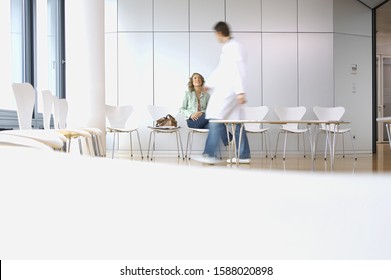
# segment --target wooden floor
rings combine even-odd
[[[176,155],[170,154],[155,153],[153,160],[146,158],[146,150],[143,159],[138,151],[134,151],[133,157],[130,156],[130,151],[120,151],[115,153],[114,159],[140,161],[154,163],[163,163],[181,166],[195,166],[207,168],[231,168],[247,170],[275,170],[288,172],[293,171],[332,173],[349,173],[353,174],[366,173],[391,173],[391,153],[390,144],[377,144],[377,152],[373,154],[357,154],[357,161],[352,154],[346,155],[345,158],[339,154],[335,156],[334,168],[331,168],[330,159],[324,160],[323,155],[318,155],[314,163],[308,156],[305,159],[303,155],[287,155],[285,161],[279,156],[275,159],[266,158],[264,155],[253,155],[251,164],[242,164],[238,166],[223,163],[214,165],[201,164],[193,159],[179,159]],[[106,152],[108,158],[112,158],[112,150]]]

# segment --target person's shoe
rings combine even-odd
[[[205,156],[200,156],[196,157],[193,157],[192,159],[199,162],[212,165],[219,163],[222,163],[223,161],[215,157]]]
[[[240,157],[239,162],[239,164],[249,164],[251,163],[251,159],[249,158],[245,159],[241,159]],[[228,158],[227,163],[237,163],[237,159],[235,158],[231,159],[233,160],[229,159]]]

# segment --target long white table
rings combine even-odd
[[[316,152],[316,135],[320,125],[324,124],[326,128],[325,132],[327,136],[330,152],[330,158],[331,168],[335,167],[334,166],[335,144],[335,136],[339,129],[340,125],[352,123],[350,121],[342,120],[222,120],[214,119],[209,122],[216,123],[221,123],[226,125],[227,135],[230,129],[235,136],[235,134],[237,125],[240,125],[240,130],[238,148],[236,148],[236,140],[233,136],[233,147],[234,157],[239,158],[239,154],[242,136],[244,125],[247,123],[268,124],[279,125],[290,124],[290,123],[307,125],[309,136],[311,152],[311,157],[314,168],[314,163]],[[231,159],[231,151],[229,148],[229,156]],[[239,161],[237,160],[235,165],[239,166]],[[331,129],[331,125],[334,125],[334,129]],[[333,137],[331,137],[330,133],[333,133]],[[311,129],[312,126],[315,129]]]
[[[380,118],[375,119],[379,122],[383,122],[385,124],[388,137],[390,146],[391,149],[391,143],[390,139],[391,141],[390,134],[391,136],[390,129],[391,121],[391,117],[384,117]]]

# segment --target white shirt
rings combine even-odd
[[[236,94],[245,93],[244,83],[245,85],[245,63],[246,57],[242,45],[232,38],[223,45],[221,54],[219,64],[210,77],[207,79],[208,83],[208,87],[212,88],[211,96],[208,105],[206,112],[206,118],[229,119],[242,119],[243,112],[242,111],[242,105],[238,103]]]

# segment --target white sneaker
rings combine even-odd
[[[223,161],[216,158],[216,157],[203,156],[199,156],[197,157],[193,157],[192,159],[199,162],[208,164],[213,165],[218,163],[222,163]]]
[[[249,158],[247,159],[239,159],[239,164],[249,164],[251,163],[251,159]],[[228,158],[227,163],[231,163],[232,160],[232,163],[237,163],[237,159],[235,158],[231,159],[233,160],[229,159]]]

